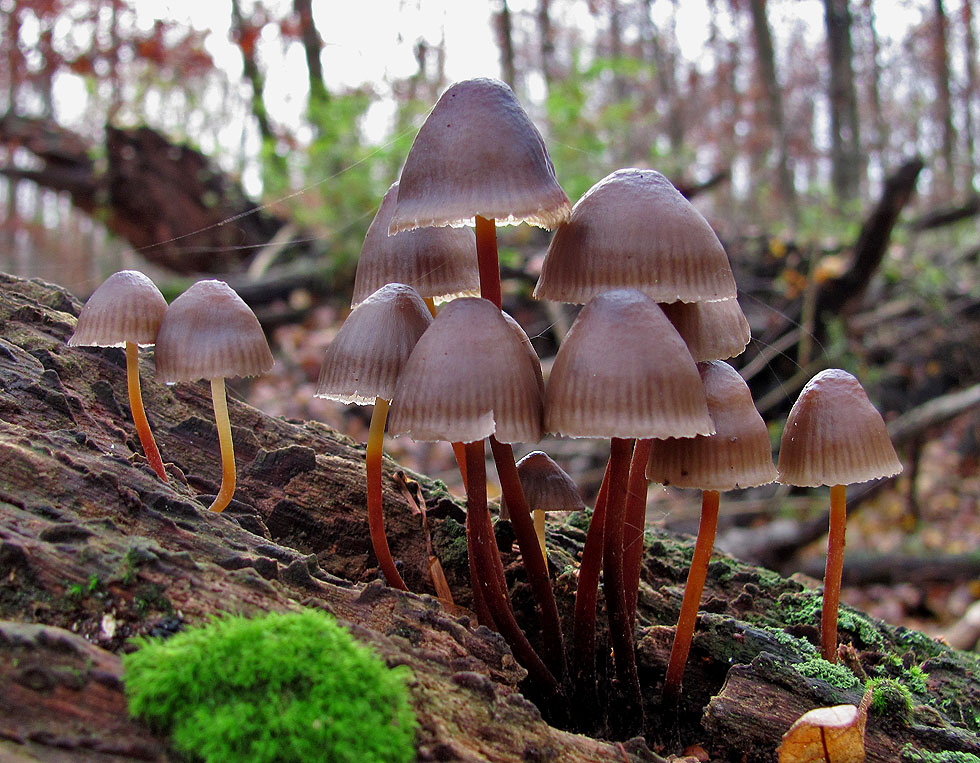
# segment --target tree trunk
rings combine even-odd
[[[858,197],[864,169],[853,67],[853,51],[851,39],[851,15],[848,0],[824,0],[830,77],[828,94],[831,123],[831,164],[832,184],[839,202],[845,203]]]
[[[517,69],[515,61],[515,51],[513,41],[513,31],[511,14],[507,0],[500,0],[500,9],[494,15],[494,22],[496,29],[496,35],[499,52],[501,72],[501,77],[515,92],[517,88]]]
[[[965,141],[964,160],[964,174],[967,179],[965,185],[968,192],[977,190],[975,176],[978,169],[978,161],[975,131],[978,123],[975,118],[975,110],[980,102],[980,74],[978,74],[978,58],[979,54],[973,9],[973,0],[963,0],[961,11],[964,45],[966,82],[963,91],[961,108],[964,116],[963,120]]]
[[[937,173],[937,186],[944,198],[949,198],[957,187],[955,162],[954,160],[956,137],[953,121],[950,85],[951,74],[949,62],[948,33],[948,21],[942,0],[933,0],[935,40],[933,46],[935,63],[936,105],[936,120],[940,126],[941,141],[940,152],[941,164]]]

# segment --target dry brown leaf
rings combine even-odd
[[[863,763],[865,756],[864,740],[867,711],[871,696],[870,689],[865,695],[859,708],[851,704],[817,708],[802,715],[783,736],[778,752],[780,763]]]

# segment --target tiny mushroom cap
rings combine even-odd
[[[532,356],[515,328],[518,324],[506,320],[500,310],[487,300],[479,298],[460,298],[447,304],[419,340],[399,377],[389,417],[389,431],[394,435],[405,434],[422,441],[475,442],[494,433],[499,442],[535,442],[541,438],[542,403],[540,366],[536,356]]]
[[[467,227],[420,228],[392,236],[388,236],[388,228],[396,203],[399,185],[396,181],[387,191],[379,209],[367,232],[358,261],[353,292],[352,306],[356,306],[387,283],[404,283],[414,288],[421,297],[440,299],[479,294],[480,289],[474,229]]]
[[[806,385],[789,413],[782,438],[778,462],[778,482],[803,487],[846,485],[896,475],[902,470],[882,417],[870,401],[859,381],[852,375],[840,369],[828,369],[817,374]]]
[[[456,83],[445,91],[422,126],[407,157],[401,174],[397,205],[388,231],[394,233],[418,227],[469,224],[477,215],[506,225],[524,222],[551,229],[569,216],[570,202],[558,183],[543,139],[509,86],[497,79],[477,78]]]
[[[726,252],[709,224],[697,209],[658,171],[639,169],[620,169],[598,182],[576,203],[567,222],[558,228],[552,240],[533,294],[535,298],[582,304],[599,292],[620,288],[637,288],[662,303],[722,300],[736,297],[736,286]]]
[[[708,410],[716,429],[716,434],[684,439],[653,440],[646,472],[647,479],[666,485],[707,490],[724,491],[767,484],[776,481],[776,470],[773,464],[769,434],[765,423],[755,407],[748,387],[736,370],[723,361],[710,361],[697,364],[706,395]]]
[[[411,287],[398,283],[390,283],[377,290],[351,312],[326,351],[317,386],[315,396],[338,400],[344,403],[373,404],[377,398],[392,400],[399,374],[418,340],[432,322],[431,314],[419,294]]]
[[[603,293],[593,298],[579,314],[565,338],[555,358],[546,391],[545,425],[547,432],[574,437],[633,438],[691,437],[714,432],[697,368],[686,345],[655,302],[640,291],[623,289]]]
[[[516,466],[523,490],[530,510],[546,512],[580,511],[585,509],[585,504],[573,480],[552,458],[542,451],[532,451],[518,461]],[[501,518],[506,520],[506,503],[501,499]]]
[[[743,352],[751,338],[750,326],[736,299],[690,303],[678,302],[660,305],[665,314],[685,341],[695,361],[720,360],[735,357]]]
[[[81,310],[75,331],[68,341],[68,346],[122,346],[129,342],[140,345],[149,345],[155,343],[160,324],[167,309],[167,302],[152,281],[140,271],[124,270],[112,274],[95,290]]]
[[[224,282],[216,280],[203,280],[195,283],[172,302],[164,317],[157,339],[155,356],[157,372],[165,382],[173,382],[260,375],[273,366],[273,357],[262,329],[255,315],[242,299]]]

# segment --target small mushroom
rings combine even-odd
[[[231,501],[236,485],[236,468],[232,435],[226,402],[225,378],[254,376],[267,372],[274,362],[267,340],[255,315],[242,299],[224,282],[216,280],[203,280],[195,283],[171,303],[164,316],[157,339],[156,354],[157,373],[168,383],[206,379],[210,381],[222,463],[222,480],[220,489],[209,509],[215,512],[222,512]]]
[[[852,375],[840,369],[829,369],[816,374],[804,387],[789,413],[782,437],[777,468],[779,483],[802,487],[830,486],[830,508],[828,553],[825,571],[821,627],[821,653],[824,659],[835,664],[837,660],[837,621],[844,554],[846,519],[846,485],[896,475],[902,470],[882,417],[870,401],[859,381]]]
[[[165,469],[146,416],[141,393],[138,360],[138,347],[155,344],[162,319],[167,309],[166,301],[153,282],[140,271],[124,270],[113,274],[102,283],[90,297],[80,312],[75,331],[68,341],[68,346],[125,346],[128,394],[131,412],[138,436],[149,464],[164,482],[168,481]]]

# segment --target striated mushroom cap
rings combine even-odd
[[[450,298],[465,295],[478,295],[480,290],[475,235],[472,228],[421,228],[389,236],[388,228],[396,203],[399,183],[395,182],[387,191],[379,209],[367,232],[358,261],[353,292],[352,306],[356,306],[387,283],[404,283],[415,289],[422,298]]]
[[[638,291],[625,289],[607,292],[594,297],[579,314],[560,347],[555,359],[546,389],[545,426],[547,432],[574,437],[634,438],[691,437],[714,432],[697,368],[684,342],[654,301]]]
[[[664,312],[686,343],[695,361],[720,360],[735,357],[743,352],[751,338],[750,326],[736,299],[689,303],[677,302],[660,305]]]
[[[542,451],[532,451],[517,462],[516,466],[529,508],[533,511],[579,511],[585,509],[585,505],[574,481],[552,458]]]
[[[516,323],[508,322],[498,308],[482,298],[460,298],[447,304],[419,340],[403,369],[396,388],[388,421],[390,432],[395,435],[406,434],[417,440],[473,442],[493,434],[502,442],[535,442],[541,438],[541,417],[542,413],[540,363],[523,342],[524,333],[515,331]]]
[[[414,288],[398,283],[390,283],[377,290],[352,311],[325,352],[315,396],[337,400],[344,403],[373,404],[377,398],[392,400],[399,374],[418,340],[432,322],[432,315]]]
[[[131,270],[124,270],[112,274],[93,292],[80,312],[75,331],[68,341],[68,346],[123,346],[128,341],[141,345],[151,345],[155,343],[160,324],[167,309],[167,302],[153,282],[142,272]]]
[[[471,224],[477,215],[505,224],[525,222],[550,229],[568,217],[571,203],[558,183],[543,139],[508,85],[496,79],[479,78],[457,82],[445,91],[419,130],[401,173],[397,204],[389,229],[391,234],[419,227]]]
[[[778,482],[803,487],[846,485],[898,474],[902,469],[882,418],[855,377],[840,369],[828,369],[817,374],[804,387],[789,413],[782,438],[778,462]]]
[[[167,383],[203,379],[255,376],[267,371],[273,366],[273,358],[263,330],[251,309],[225,282],[217,280],[203,280],[195,283],[171,303],[164,316],[157,339],[155,355],[157,373]]]
[[[661,173],[652,170],[620,169],[598,182],[576,203],[567,222],[557,229],[549,247],[533,297],[582,304],[603,291],[621,288],[639,289],[661,303],[707,301],[735,298],[736,286],[726,252],[705,218]]]
[[[755,407],[748,387],[737,371],[725,362],[716,360],[697,364],[707,401],[708,410],[716,430],[714,435],[682,439],[653,440],[646,470],[646,477],[654,482],[678,487],[722,491],[768,484],[776,480],[768,428]]]

